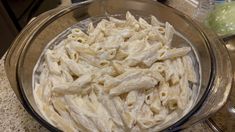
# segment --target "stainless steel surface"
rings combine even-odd
[[[49,129],[53,130],[57,130],[42,118],[33,99],[32,88],[32,71],[42,51],[49,41],[66,29],[79,21],[89,17],[102,16],[109,14],[122,14],[129,10],[135,14],[141,16],[147,16],[150,14],[157,16],[162,22],[169,21],[176,29],[178,31],[192,43],[195,52],[200,62],[200,68],[201,75],[199,96],[195,103],[194,107],[188,114],[175,124],[168,128],[168,130],[177,130],[186,127],[207,117],[222,107],[226,101],[231,88],[232,74],[231,64],[226,49],[217,38],[216,36],[182,14],[173,9],[171,9],[153,1],[137,0],[121,0],[117,1],[113,0],[108,0],[104,3],[97,1],[91,4],[90,2],[81,3],[70,7],[41,15],[28,25],[15,41],[8,54],[5,65],[9,79],[14,90],[22,101],[27,111],[41,123]],[[182,41],[180,40],[174,43],[182,43]],[[185,125],[178,126],[183,123]],[[199,104],[203,103],[202,106]]]

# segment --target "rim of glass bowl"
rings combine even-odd
[[[20,67],[22,64],[24,60],[25,52],[26,51],[28,46],[33,39],[34,36],[39,32],[46,26],[52,22],[57,20],[55,19],[66,14],[72,11],[78,7],[78,6],[82,6],[84,4],[88,4],[92,2],[93,1],[86,1],[84,2],[78,3],[71,6],[65,8],[60,11],[55,13],[50,16],[48,20],[43,23],[36,28],[35,31],[28,35],[29,36],[24,47],[21,52],[18,62],[17,67],[17,79],[20,92],[21,95],[25,104],[23,104],[26,110],[38,121],[43,125],[50,130],[55,131],[60,131],[60,130],[52,125],[47,121],[42,118],[33,108],[29,102],[24,92],[22,83],[20,75],[21,71],[20,72]],[[178,126],[179,126],[186,122],[193,114],[199,110],[206,98],[213,85],[215,77],[216,67],[215,63],[216,61],[215,57],[211,48],[209,39],[207,38],[205,34],[196,23],[191,20],[191,19],[180,12],[176,10],[171,8],[172,11],[183,19],[190,23],[191,25],[195,27],[204,39],[210,55],[211,63],[211,67],[209,82],[205,91],[202,96],[192,109],[179,120],[166,128],[163,128],[163,131],[168,130],[176,130]],[[161,6],[165,8],[170,8],[160,4],[158,5]],[[34,24],[33,22],[29,24]]]

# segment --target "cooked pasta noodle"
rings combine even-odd
[[[167,22],[162,24],[156,17],[152,16],[150,24],[143,18],[136,19],[130,12],[126,12],[126,20],[122,20],[112,17],[108,20],[104,19],[99,22],[96,27],[91,22],[88,26],[87,32],[84,32],[78,28],[73,28],[68,36],[56,46],[52,49],[46,49],[42,66],[39,81],[35,81],[34,88],[34,97],[39,109],[45,118],[55,126],[64,131],[70,131],[111,132],[115,131],[122,132],[126,131],[137,132],[144,130],[149,131],[155,130],[159,126],[180,115],[179,111],[184,111],[189,105],[192,98],[192,92],[189,83],[197,83],[197,78],[189,52],[191,51],[191,47],[182,47],[176,48],[172,46],[173,36],[176,30]]]

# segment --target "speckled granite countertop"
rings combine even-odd
[[[37,122],[25,111],[23,107],[18,100],[12,89],[6,76],[6,74],[4,68],[4,56],[0,61],[0,132],[44,132],[47,130],[43,127]]]
[[[13,91],[11,88],[4,69],[4,56],[0,61],[0,132],[10,132],[14,131],[19,132],[47,132],[48,130],[42,126],[28,114],[18,100]],[[196,11],[195,7],[191,7],[190,3],[180,0],[171,0],[167,2],[168,5],[180,10],[186,13],[187,15],[192,16]],[[190,132],[188,131],[196,132],[194,131],[202,132],[206,132],[211,131],[211,130],[207,128],[209,127],[203,123],[197,123],[196,125],[192,126],[184,131]]]

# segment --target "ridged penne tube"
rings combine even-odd
[[[174,48],[176,49],[165,50],[165,52],[164,52],[159,56],[159,60],[162,60],[171,59],[183,56],[188,54],[191,50],[191,48],[187,47],[183,47],[181,48],[176,48],[178,49]]]
[[[140,17],[139,20],[140,27],[144,29],[151,28],[151,26],[152,25],[148,24],[148,21],[147,23],[144,19]]]
[[[118,61],[113,61],[112,65],[116,71],[117,75],[123,74],[125,71],[123,65],[122,67],[122,63],[121,65]]]
[[[165,25],[159,21],[155,16],[151,15],[151,25],[154,26],[158,26]]]
[[[166,43],[166,39],[163,34],[165,33],[165,29],[161,27],[154,27],[150,29],[149,28],[147,35],[149,40],[160,42],[164,44]]]
[[[79,128],[82,126],[77,126],[75,122],[73,121],[71,116],[68,112],[68,107],[63,97],[54,97],[56,98],[52,98],[53,107],[57,110],[56,111],[63,117],[61,118],[65,118],[67,122],[73,126],[77,129],[81,131],[82,131],[82,128]]]
[[[127,11],[126,16],[127,25],[129,25],[134,29],[138,31],[140,27],[139,23],[138,22],[133,15],[129,12],[128,13]]]
[[[138,93],[135,104],[134,104],[132,109],[131,110],[131,111],[133,114],[135,118],[135,121],[144,103],[145,95],[142,93],[138,92]]]
[[[110,98],[106,95],[102,96],[100,96],[99,99],[100,101],[108,111],[110,114],[112,118],[112,119],[118,126],[123,128],[123,126],[124,128],[123,123],[119,114],[111,98]]]
[[[162,109],[162,106],[160,98],[158,94],[156,95],[157,94],[153,94],[155,95],[153,101],[150,105],[150,107],[151,111],[152,111],[157,114],[159,114]]]
[[[160,84],[159,89],[159,97],[161,101],[165,101],[168,97],[168,92],[169,92],[168,88],[169,90],[169,85],[165,83],[166,84]]]
[[[118,50],[115,57],[116,60],[124,60],[128,55],[125,51],[121,50]]]
[[[166,41],[167,39],[166,45],[170,47],[172,45],[170,45],[173,38],[173,36],[175,32],[175,31],[172,25],[171,25],[167,22],[166,21],[165,27],[166,31],[165,29],[165,35]]]
[[[73,78],[69,72],[65,70],[62,70],[62,75],[61,76],[63,79],[64,80],[67,82],[72,82],[73,80]]]
[[[68,122],[67,122],[64,120],[63,119],[60,115],[53,110],[52,106],[48,106],[44,105],[43,109],[46,115],[53,123],[54,124],[60,128],[64,130],[69,132],[73,132],[77,130]]]
[[[130,129],[134,126],[135,122],[135,119],[131,112],[127,111],[123,111],[121,115],[124,121],[124,122],[129,129]]]
[[[59,66],[58,63],[58,59],[56,59],[56,57],[51,50],[47,50],[47,52],[45,54],[45,59],[48,66],[49,71],[52,73],[56,74],[60,74],[60,70],[61,71]]]
[[[153,65],[151,64],[158,60],[158,58],[157,54],[156,54],[160,47],[160,45],[152,45],[154,46],[150,48],[143,51],[142,52],[141,54],[135,53],[137,54],[132,54],[127,57],[126,60],[135,60],[134,62],[127,64],[130,66],[134,66],[138,64],[140,62],[142,62],[148,66],[149,66]]]
[[[66,65],[68,68],[74,75],[79,76],[82,74],[83,74],[84,71],[82,69],[74,60],[71,60],[66,58],[62,58],[62,60]]]
[[[97,53],[91,49],[88,45],[82,44],[78,42],[74,42],[74,43],[70,45],[71,47],[72,48],[78,52],[79,53],[81,53],[90,55],[94,55]]]
[[[140,112],[138,117],[137,118],[137,122],[141,128],[146,129],[153,126],[155,123],[155,122],[153,118],[153,114],[148,105],[144,104]]]
[[[129,92],[126,98],[127,105],[129,106],[133,106],[137,99],[138,92],[136,91],[132,91],[130,92]]]
[[[109,17],[109,19],[110,21],[115,23],[117,26],[123,25],[127,22],[125,20],[121,20],[113,17]]]
[[[194,71],[193,66],[194,68],[193,63],[190,57],[189,56],[185,56],[181,59],[183,60],[183,64],[185,68],[185,73],[189,81],[194,82],[192,83],[196,83],[197,80],[195,70]]]
[[[90,75],[85,75],[81,76],[77,79],[71,83],[69,84],[64,84],[56,86],[54,86],[53,92],[59,94],[70,94],[81,93],[85,86],[92,81],[92,76]]]
[[[150,71],[158,71],[160,73],[164,72],[166,69],[166,67],[164,63],[160,62],[158,62],[154,63],[150,68]]]
[[[94,26],[92,22],[88,24],[87,33],[90,34],[94,31],[95,27],[94,29]]]
[[[81,124],[87,131],[91,131],[91,132],[95,131],[98,132],[98,130],[94,123],[86,116],[95,116],[92,114],[89,113],[91,112],[88,112],[77,106],[75,102],[73,97],[71,96],[67,96],[66,94],[65,98],[65,102],[66,101],[71,111],[69,112],[73,115],[71,115],[76,122],[78,122],[78,124]]]
[[[139,79],[132,79],[127,82],[123,82],[119,85],[115,87],[110,90],[109,94],[112,96],[120,95],[120,94],[128,92],[133,90],[146,89],[153,88],[158,82],[158,81],[152,78],[148,77],[143,77]]]

